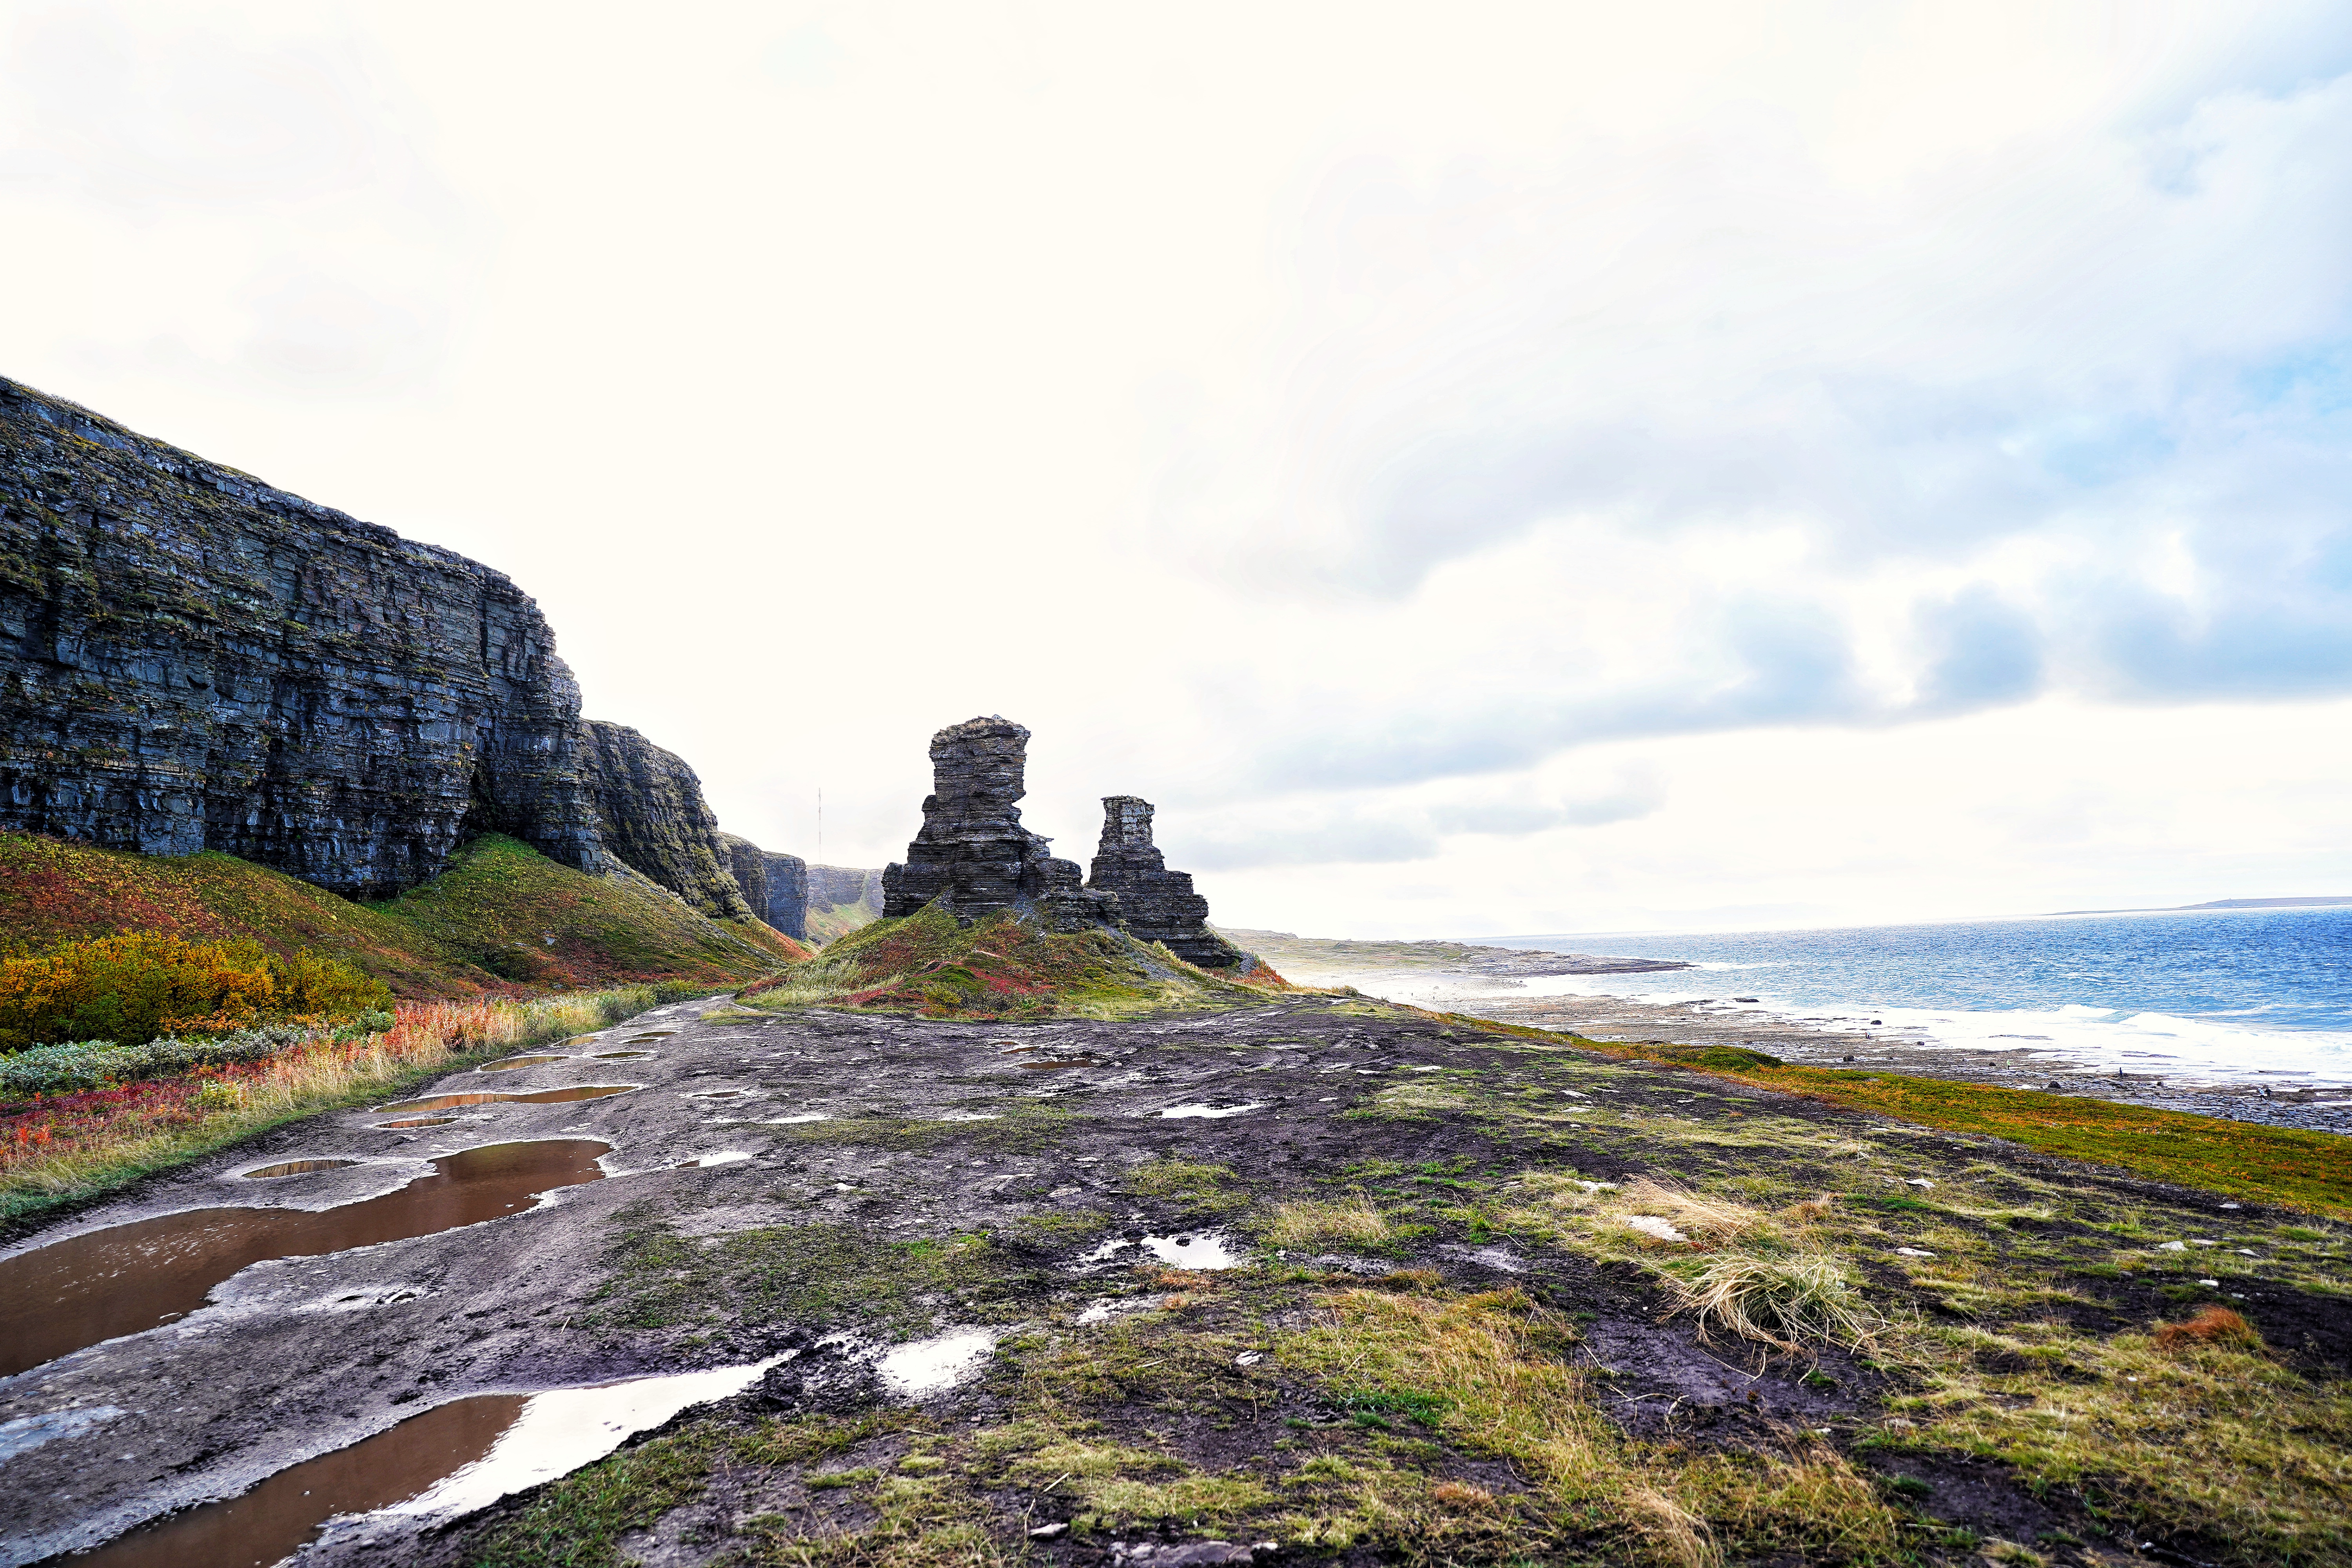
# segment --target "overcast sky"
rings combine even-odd
[[[943,5],[0,3],[0,373],[511,575],[543,605],[595,717],[634,724],[693,763],[726,827],[797,853],[846,865],[894,858],[917,825],[933,729],[994,711],[1033,727],[1029,824],[1085,860],[1110,792],[1158,801],[1161,842],[1230,924],[1368,936],[1819,924],[2352,889],[2352,29],[2342,4]]]

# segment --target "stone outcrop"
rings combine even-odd
[[[1226,968],[1244,962],[1245,954],[1206,927],[1208,902],[1194,891],[1190,874],[1166,869],[1164,856],[1152,842],[1153,805],[1139,797],[1123,795],[1104,798],[1105,822],[1087,888],[1115,896],[1118,917],[1128,931],[1140,941],[1161,942],[1179,956],[1202,967]]]
[[[593,720],[582,726],[590,759],[598,831],[604,848],[625,863],[677,894],[691,906],[713,918],[749,920],[753,912],[733,870],[733,857],[722,842],[714,816],[703,799],[697,774],[679,757],[653,743],[631,727]]]
[[[771,928],[797,940],[805,939],[808,904],[809,868],[803,858],[782,853],[763,851],[765,879],[764,919]]]
[[[1002,909],[1034,912],[1049,929],[1068,931],[1112,922],[1108,899],[1085,889],[1077,865],[1048,855],[1049,840],[1022,826],[1017,802],[1025,795],[1025,744],[1031,731],[997,715],[950,726],[933,735],[929,752],[935,774],[934,793],[923,802],[923,824],[904,861],[884,870],[885,918],[907,917],[935,901],[964,923]]]
[[[81,408],[0,379],[0,826],[163,855],[220,849],[352,896],[385,896],[436,876],[462,838],[495,829],[584,872],[604,869],[595,802],[583,764],[579,692],[534,602],[502,574],[135,434]]]

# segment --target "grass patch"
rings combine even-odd
[[[979,1234],[893,1242],[848,1224],[761,1227],[704,1240],[682,1237],[639,1214],[624,1215],[639,1225],[607,1255],[612,1274],[598,1294],[597,1316],[626,1328],[663,1328],[719,1321],[730,1313],[758,1321],[799,1321],[860,1326],[866,1331],[901,1339],[929,1329],[942,1300],[953,1301],[954,1315],[966,1321],[1007,1321],[1023,1317],[1044,1285],[1039,1268]]]
[[[1235,1174],[1229,1167],[1209,1163],[1190,1161],[1172,1155],[1151,1160],[1130,1168],[1121,1181],[1121,1190],[1135,1195],[1160,1200],[1185,1215],[1213,1215],[1229,1214],[1247,1206],[1247,1193],[1234,1190]]]
[[[1779,1065],[1757,1052],[1730,1053],[1763,1058],[1753,1065],[1710,1062],[1727,1048],[1612,1046],[1579,1038],[1576,1045],[1616,1056],[1668,1060],[1841,1107],[1869,1110],[1927,1126],[1999,1137],[2042,1152],[2116,1166],[2165,1181],[2295,1206],[2341,1218],[2352,1218],[2352,1162],[2345,1159],[2341,1135],[2265,1126],[2079,1096],[1995,1088],[1882,1073]]]
[[[1362,1193],[1348,1199],[1338,1201],[1297,1200],[1276,1203],[1259,1229],[1260,1237],[1269,1245],[1284,1247],[1303,1247],[1325,1244],[1342,1244],[1378,1248],[1390,1243],[1394,1229],[1387,1215]]]
[[[497,1055],[604,1027],[692,989],[650,985],[526,1002],[499,1000],[400,1005],[391,1029],[343,1040],[332,1030],[258,1061],[202,1068],[186,1078],[37,1100],[0,1114],[0,1223],[13,1222],[99,1196],[152,1172],[188,1161],[294,1119],[397,1092],[425,1078]]]

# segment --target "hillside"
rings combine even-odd
[[[762,924],[714,921],[688,908],[676,896],[624,866],[598,878],[557,864],[517,840],[488,834],[456,852],[442,875],[388,901],[352,901],[291,877],[221,852],[152,857],[28,834],[0,833],[0,955],[38,952],[67,942],[132,931],[196,938],[247,938],[280,955],[306,949],[343,957],[407,998],[449,997],[516,988],[586,987],[655,977],[721,983],[760,975],[796,951]]]

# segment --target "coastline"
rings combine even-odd
[[[1716,1000],[1664,1003],[1600,994],[1524,994],[1523,980],[1549,975],[1663,972],[1692,966],[1629,957],[1543,952],[1447,942],[1347,942],[1264,931],[1231,932],[1297,984],[1351,987],[1391,1002],[1613,1042],[1744,1046],[1804,1067],[1874,1067],[1900,1074],[2005,1089],[2054,1091],[2259,1124],[2352,1135],[2352,1089],[2265,1089],[2257,1076],[2123,1072],[2062,1059],[2042,1046],[1994,1047],[1939,1044],[1919,1037],[1924,1031],[1863,1025],[1831,1028],[1825,1023]],[[1511,964],[1503,954],[1535,963]]]

